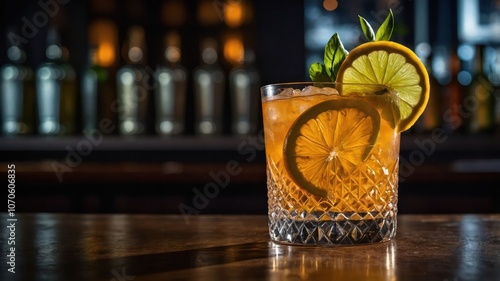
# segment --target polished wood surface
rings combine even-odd
[[[6,265],[6,250],[2,250],[0,280],[104,280],[108,281],[187,280],[343,280],[437,280],[441,281],[476,280],[500,280],[500,214],[484,215],[399,215],[397,238],[390,242],[370,245],[339,247],[314,247],[279,245],[269,241],[266,216],[223,216],[191,215],[188,222],[181,216],[165,215],[90,215],[56,214],[17,214],[15,234],[16,248],[16,274],[8,273]],[[0,241],[3,249],[7,249],[8,232],[3,232]],[[7,216],[1,216],[2,222],[7,223]]]

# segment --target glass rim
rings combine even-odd
[[[298,81],[294,82],[282,82],[272,83],[261,86],[261,89],[272,87],[281,87],[297,85],[311,85],[316,84],[319,82],[305,81]],[[334,82],[320,82],[323,84],[334,85],[338,84],[340,83]]]
[[[260,87],[261,94],[278,89],[295,88],[310,86],[326,87],[331,86],[329,87],[335,88],[342,85],[352,86],[379,87],[384,88],[388,86],[378,84],[358,83],[352,83],[330,82],[316,82],[308,81],[306,82],[291,82],[275,83],[264,85]]]
[[[352,83],[332,82],[318,82],[306,81],[302,82],[296,81],[298,82],[281,82],[268,84],[261,86],[261,90],[262,89],[270,87],[279,87],[299,85],[319,85],[317,84],[324,85],[359,85],[376,87],[377,86],[381,87],[380,86],[384,87],[384,85],[377,84],[363,83]]]

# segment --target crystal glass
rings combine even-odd
[[[265,138],[268,197],[269,230],[272,241],[289,244],[345,245],[389,241],[396,235],[398,168],[400,135],[395,128],[390,96],[385,89],[366,89],[375,86],[331,83],[288,83],[268,85],[261,88],[263,119]],[[366,140],[361,150],[355,145],[361,138]],[[338,94],[336,89],[341,89],[342,95]],[[347,148],[351,143],[353,148]]]

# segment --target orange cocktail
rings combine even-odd
[[[358,94],[341,97],[335,89],[335,84],[320,88],[307,83],[297,84],[270,85],[263,88],[263,115],[265,134],[268,186],[270,233],[272,239],[280,242],[306,244],[350,244],[390,240],[395,235],[396,217],[399,141],[399,133],[391,126],[390,122],[381,117],[383,97],[366,98]]]
[[[424,65],[411,49],[390,40],[394,25],[393,15],[391,11],[375,33],[365,18],[359,17],[362,31],[367,41],[347,52],[336,32],[325,46],[324,61],[311,64],[308,74],[313,82],[305,83],[291,83],[267,85],[261,88],[267,163],[269,223],[271,240],[284,243],[326,245],[353,244],[388,241],[396,235],[397,195],[400,133],[411,128],[425,109],[430,95],[429,77]]]

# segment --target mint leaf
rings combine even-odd
[[[330,39],[325,47],[324,56],[324,64],[326,68],[326,71],[331,80],[331,81],[335,81],[340,66],[345,59],[348,54],[347,50],[344,47],[337,33],[335,33]]]
[[[362,17],[358,15],[360,23],[361,28],[363,33],[365,37],[368,41],[375,41],[375,34],[370,24]]]
[[[388,15],[377,31],[375,40],[378,41],[386,41],[390,40],[390,38],[393,32],[394,26],[394,16],[392,10],[390,9]]]
[[[325,65],[318,62],[311,64],[309,70],[309,75],[312,81],[315,82],[331,82],[331,78],[330,77],[326,71],[326,69]]]

